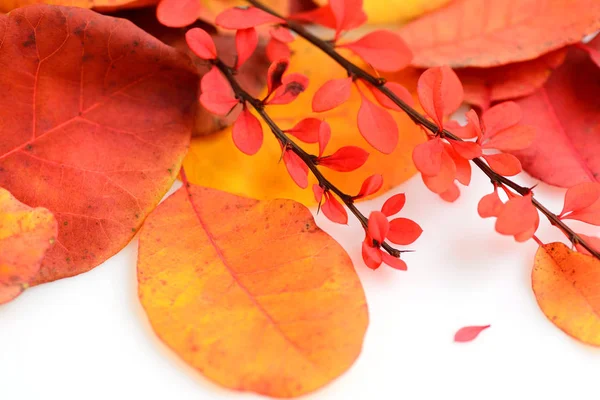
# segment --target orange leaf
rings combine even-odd
[[[100,15],[88,10],[39,5],[16,10],[0,18],[0,31],[5,39],[0,50],[0,63],[7,66],[0,77],[0,86],[10,89],[11,95],[0,98],[0,184],[29,206],[48,208],[59,222],[58,244],[48,252],[35,284],[81,273],[96,266],[119,251],[130,241],[148,213],[152,210],[173,183],[189,143],[192,126],[189,110],[196,98],[197,78],[190,70],[189,61],[174,49],[163,44],[127,21]]]
[[[562,243],[551,243],[540,247],[536,254],[532,277],[532,286],[539,306],[550,321],[570,336],[585,343],[600,347],[600,298],[597,294],[600,290],[600,261],[594,257],[572,251]]]
[[[56,219],[46,208],[31,208],[23,204],[16,199],[5,189],[0,188],[0,304],[6,303],[19,295],[28,287],[30,282],[37,274],[45,254],[55,241],[58,229]]]
[[[487,67],[534,59],[545,53],[579,41],[586,35],[592,33],[600,28],[600,3],[596,0],[548,0],[543,2],[530,0],[505,1],[489,0],[456,0],[447,6],[431,13],[403,27],[400,33],[414,53],[413,65],[425,67],[448,65],[454,68],[472,66]]]
[[[564,187],[570,187],[583,182],[600,182],[600,95],[599,68],[590,60],[588,55],[578,49],[571,49],[564,64],[554,72],[544,87],[530,96],[516,100],[523,112],[522,123],[535,127],[538,133],[532,145],[526,149],[514,153],[520,160],[524,170],[536,178],[553,185]]]
[[[289,200],[257,201],[206,188],[191,186],[182,188],[157,207],[145,223],[140,236],[138,268],[139,297],[153,327],[160,338],[184,360],[217,384],[239,391],[250,391],[273,397],[293,397],[316,390],[345,372],[359,355],[368,322],[368,315],[364,293],[349,256],[332,238],[317,227],[308,208]]]

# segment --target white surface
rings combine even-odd
[[[475,169],[473,185],[465,189],[458,203],[449,205],[427,191],[418,176],[395,191],[407,191],[408,201],[401,215],[410,217],[422,225],[425,233],[412,248],[418,252],[406,256],[410,271],[403,273],[384,267],[374,272],[363,266],[359,251],[363,235],[355,220],[349,227],[334,226],[319,216],[316,220],[343,245],[353,259],[364,286],[370,309],[371,321],[362,354],[351,370],[325,388],[304,399],[429,399],[456,398],[466,399],[547,398],[597,398],[600,363],[600,350],[580,344],[553,326],[540,311],[530,288],[530,273],[536,246],[534,242],[520,245],[493,232],[493,220],[482,220],[476,214],[478,198],[491,191],[491,184]],[[136,245],[135,241],[118,255],[87,274],[31,289],[18,299],[0,308],[0,400],[15,400],[197,399],[257,399],[262,397],[225,390],[214,385],[183,363],[156,339],[137,300],[135,275]],[[476,341],[466,344],[452,343],[456,329],[471,324],[493,324]],[[560,191],[542,186],[535,192],[556,211],[561,209]],[[539,236],[546,241],[560,239],[559,233],[543,221]],[[365,212],[381,207],[382,198],[358,206]],[[519,181],[531,184],[535,182],[525,176]],[[582,232],[594,233],[594,229],[581,228]]]

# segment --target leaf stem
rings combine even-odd
[[[300,24],[282,16],[258,0],[246,0],[252,5],[270,14],[285,20],[285,26],[322,51],[346,70],[349,75],[362,79],[375,87],[399,107],[417,124],[425,128],[434,134],[440,134],[449,139],[457,141],[463,140],[446,129],[440,130],[438,126],[402,100],[385,86],[385,80],[374,76],[353,63],[338,53],[330,43],[318,37],[310,32]],[[573,244],[579,244],[595,257],[600,260],[600,253],[590,245],[559,218],[536,199],[532,197],[532,203],[554,226],[558,227]],[[524,187],[492,170],[480,157],[471,160],[484,174],[488,176],[493,184],[505,185],[521,195],[525,195],[531,192],[530,188]]]
[[[318,157],[308,153],[292,140],[285,133],[273,120],[267,113],[261,100],[252,96],[244,89],[240,85],[235,76],[235,71],[224,63],[221,59],[211,61],[223,74],[228,81],[237,97],[241,100],[251,105],[261,118],[269,127],[273,134],[277,138],[284,148],[293,152],[305,163],[312,173],[317,179],[320,186],[329,191],[334,193],[345,205],[359,221],[366,231],[368,224],[368,218],[355,206],[353,198],[338,188],[322,174],[314,160]],[[401,253],[406,252],[394,248],[389,243],[385,242],[380,245],[385,251],[394,257],[399,258]]]

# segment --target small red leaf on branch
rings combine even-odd
[[[369,144],[379,151],[385,154],[389,154],[393,152],[398,143],[398,127],[392,116],[385,110],[374,104],[361,93],[361,104],[357,117],[358,127],[361,134]]]
[[[363,60],[377,70],[387,72],[393,72],[404,68],[411,63],[412,53],[403,40],[395,33],[385,30],[378,30],[370,33],[355,41],[339,45],[336,47],[347,49],[359,56]]]
[[[256,49],[258,44],[258,36],[257,32],[255,28],[249,28],[245,29],[241,29],[236,32],[235,40],[237,55],[236,69],[240,68],[242,64],[250,58]]]
[[[350,98],[352,85],[352,78],[348,77],[349,78],[333,79],[326,82],[316,91],[312,101],[312,110],[315,112],[324,112],[335,108],[346,102]]]
[[[440,129],[443,127],[443,123],[444,117],[449,115],[458,109],[463,100],[463,90],[461,82],[454,71],[448,67],[437,67],[426,70],[419,79],[417,89],[419,100],[424,110],[433,120]]]
[[[166,26],[175,28],[184,27],[192,24],[196,21],[201,10],[200,1],[198,0],[161,0],[157,7],[156,16],[160,23]]]
[[[189,30],[185,33],[186,42],[189,48],[199,57],[206,60],[217,59],[217,52],[215,44],[211,36],[204,30],[200,28],[194,28]],[[236,43],[237,46],[237,40]]]
[[[393,196],[386,200],[382,207],[381,212],[388,217],[392,216],[400,212],[404,206],[406,201],[406,197],[404,193],[400,193]]]
[[[339,149],[331,155],[317,159],[320,166],[321,165],[339,172],[349,172],[360,168],[367,160],[370,154],[360,147],[352,146],[346,146]]]
[[[383,180],[382,175],[376,174],[367,178],[363,183],[359,192],[355,197],[356,199],[366,197],[378,192],[381,188],[383,184]]]
[[[217,115],[224,116],[230,113],[233,108],[240,102],[235,96],[229,83],[216,66],[213,66],[211,70],[201,78],[201,88],[200,103],[209,111]]]
[[[285,23],[285,20],[270,14],[255,7],[234,7],[224,11],[216,17],[215,21],[216,25],[226,29],[234,29],[236,30],[241,29],[254,28],[260,25],[271,23],[275,24],[280,23]]]
[[[289,174],[292,179],[300,188],[304,189],[308,187],[308,166],[304,162],[297,154],[290,150],[285,150],[283,156],[283,160],[287,170]]]
[[[257,117],[252,114],[246,106],[243,110],[233,125],[232,134],[233,140],[237,148],[244,153],[248,155],[253,155],[259,150],[263,142],[263,132],[261,124]]]

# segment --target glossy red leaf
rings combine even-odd
[[[380,211],[373,211],[370,215],[368,221],[368,233],[371,238],[381,244],[384,242],[388,233],[390,226],[386,216]]]
[[[315,118],[305,118],[298,123],[292,128],[284,131],[287,133],[292,135],[302,141],[306,143],[317,143],[319,140],[319,135],[321,127],[323,121],[319,119]]]
[[[464,94],[461,82],[454,71],[447,66],[431,68],[425,71],[418,80],[417,91],[420,103],[424,110],[434,121],[440,128],[443,127],[443,117],[449,115],[458,109],[462,102]]]
[[[318,138],[319,148],[319,157],[322,157],[331,137],[331,130],[330,126],[326,121],[322,121],[319,128]]]
[[[423,174],[429,176],[434,176],[440,173],[442,166],[442,154],[444,151],[444,146],[443,141],[439,138],[434,138],[415,147],[412,154],[413,161],[417,169]]]
[[[472,160],[474,158],[480,157],[482,154],[482,147],[478,144],[474,142],[462,141],[450,140],[449,142],[458,155],[463,158],[468,160]]]
[[[419,238],[423,231],[421,227],[415,222],[406,218],[397,218],[389,221],[389,230],[386,237],[393,243],[400,245],[408,245],[414,243]]]
[[[290,150],[286,150],[283,155],[283,160],[287,170],[289,174],[292,179],[300,188],[304,189],[308,187],[308,166],[304,163],[300,157]]]
[[[496,222],[495,228],[498,233],[506,235],[516,235],[531,230],[539,221],[539,215],[537,209],[533,206],[531,194],[524,196],[519,196],[509,199],[501,209]]]
[[[398,127],[394,119],[387,111],[376,105],[369,100],[361,93],[361,105],[359,109],[357,120],[359,130],[361,134],[369,144],[379,151],[385,154],[389,154],[393,152],[398,143]]]
[[[381,175],[376,174],[367,178],[363,183],[359,192],[354,198],[360,198],[369,196],[379,191],[383,184],[383,179]]]
[[[261,148],[263,141],[263,132],[261,124],[257,117],[252,114],[246,106],[243,110],[235,122],[232,129],[232,136],[234,143],[239,150],[248,155],[253,155]]]
[[[407,266],[405,262],[399,258],[394,257],[389,254],[385,252],[380,250],[380,251],[382,258],[383,263],[384,263],[392,268],[403,271],[407,271]]]
[[[412,59],[412,53],[406,44],[399,35],[387,30],[379,30],[368,33],[358,40],[340,45],[336,47],[348,49],[357,55],[364,61],[379,71],[392,72],[402,69],[409,65]]]
[[[407,104],[412,107],[414,107],[414,101],[412,96],[410,92],[405,87],[398,83],[394,82],[386,82],[384,87],[391,91],[394,95]],[[368,85],[378,103],[383,107],[396,111],[402,111],[402,109],[391,100],[388,96],[384,94],[378,89],[372,85]]]
[[[289,29],[286,28],[282,26],[277,26],[271,29],[270,29],[269,33],[272,38],[277,40],[283,43],[290,43],[294,41],[295,40],[294,36]]]
[[[206,109],[215,114],[222,116],[227,115],[240,101],[235,97],[232,89],[226,78],[221,73],[216,66],[214,66],[208,73],[204,75],[201,81],[201,89],[200,102]]]
[[[518,159],[511,154],[501,153],[499,154],[487,155],[483,155],[483,157],[492,169],[499,174],[507,177],[516,175],[522,171],[521,165]]]
[[[335,20],[336,38],[338,37],[341,32],[353,29],[363,24],[367,21],[367,16],[363,9],[363,0],[330,0],[328,3]]]
[[[489,328],[492,325],[487,325],[483,326],[469,326],[459,329],[456,333],[454,337],[454,342],[468,342],[472,341],[478,337],[481,332]]]
[[[292,74],[285,75],[282,80],[282,85],[278,87],[271,99],[267,101],[267,104],[272,105],[281,105],[288,104],[295,100],[301,93],[305,91],[309,83],[308,79],[305,75],[298,73],[290,73]]]
[[[216,25],[226,29],[244,29],[257,27],[257,26],[270,23],[277,24],[286,22],[283,19],[272,15],[255,7],[233,7],[224,11],[216,17],[215,21]]]
[[[388,217],[396,214],[400,212],[404,206],[406,201],[406,197],[404,193],[400,193],[395,195],[391,197],[384,203],[382,207],[381,212]]]
[[[312,108],[313,112],[324,112],[335,108],[346,102],[350,98],[352,85],[352,78],[348,77],[349,78],[333,79],[326,82],[316,91],[312,101]]]
[[[240,66],[251,57],[257,47],[258,43],[258,36],[257,32],[255,28],[248,28],[246,29],[241,29],[236,32],[235,40],[237,55],[236,69],[242,67]]]
[[[287,44],[280,41],[274,38],[271,38],[268,43],[265,50],[267,57],[269,61],[274,62],[281,59],[289,59],[291,55],[291,51]]]
[[[166,26],[175,28],[187,26],[193,24],[197,19],[201,9],[200,2],[199,0],[161,0],[157,7],[156,16],[160,23]]]
[[[194,28],[187,31],[185,35],[186,42],[188,46],[196,55],[202,59],[209,60],[217,58],[217,52],[215,44],[211,36],[204,30],[200,28]]]
[[[346,146],[337,150],[336,152],[329,156],[318,159],[319,164],[333,170],[341,172],[348,172],[353,171],[361,167],[368,160],[369,153],[360,147],[352,146]]]
[[[343,205],[329,192],[325,192],[325,201],[321,207],[322,212],[327,218],[333,222],[344,225],[348,223],[348,217],[347,212]]]
[[[497,217],[500,213],[504,205],[499,196],[496,190],[493,192],[485,196],[478,202],[478,214],[483,218]]]
[[[368,268],[375,270],[381,265],[383,252],[378,248],[373,247],[366,243],[366,241],[362,243],[362,257],[365,264]]]
[[[563,209],[561,212],[560,216],[564,216],[566,213],[581,211],[593,205],[600,200],[600,184],[593,182],[584,182],[568,189],[565,196],[565,201]]]

